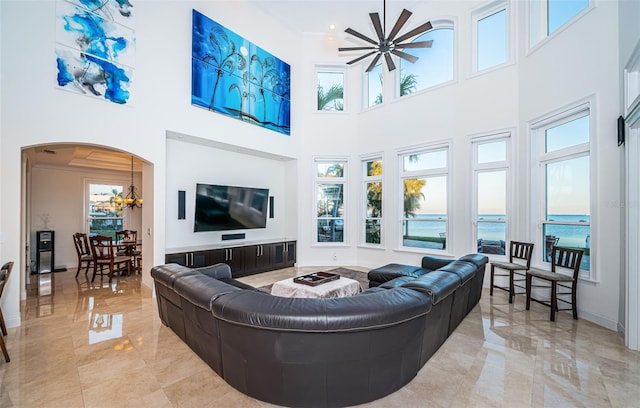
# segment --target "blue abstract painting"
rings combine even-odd
[[[133,11],[133,4],[128,0],[68,0],[68,1],[81,7],[108,20],[131,28],[135,28],[135,14]]]
[[[290,65],[193,9],[192,52],[192,104],[242,120],[290,136]]]
[[[102,0],[98,2],[90,0],[75,0],[71,2],[58,0],[56,15],[56,48],[57,86],[63,89],[121,104],[130,103],[133,67],[135,66],[135,31],[131,28],[115,22],[114,16],[118,15],[123,18],[131,4],[125,0]],[[107,7],[111,3],[122,4],[124,8]],[[123,14],[116,11],[121,10]],[[132,13],[128,12],[130,18]]]

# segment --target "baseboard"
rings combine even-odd
[[[5,324],[7,328],[19,327],[21,324],[21,319],[20,317],[8,318],[5,314]]]

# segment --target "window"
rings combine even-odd
[[[509,14],[508,1],[501,0],[482,7],[472,13],[472,19],[474,26],[473,37],[474,52],[473,71],[475,72],[484,70],[507,63],[510,59],[509,22]]]
[[[383,73],[382,64],[377,64],[369,73],[365,72],[365,76],[367,83],[366,90],[367,88],[367,107],[371,107],[383,103]]]
[[[317,83],[316,87],[317,93],[317,111],[344,111],[344,86],[345,73],[344,69],[338,68],[318,68],[316,72],[317,78]]]
[[[591,230],[590,232],[591,214],[590,204],[591,200],[590,156],[591,126],[590,104],[586,103],[544,118],[532,125],[532,140],[538,168],[533,176],[536,190],[534,207],[537,207],[537,223],[539,234],[536,241],[540,243],[541,262],[549,262],[553,245],[583,249],[585,251],[580,268],[589,274],[590,268]]]
[[[402,222],[401,241],[402,247],[442,250],[446,250],[446,245],[448,226],[448,204],[449,200],[448,185],[449,147],[447,143],[434,146],[399,153],[400,173],[401,198],[403,203],[401,218]]]
[[[530,0],[530,46],[534,46],[569,23],[575,20],[575,18],[593,7],[594,0]]]
[[[364,245],[382,245],[382,227],[383,207],[382,194],[383,190],[382,178],[383,172],[382,159],[380,156],[362,160],[363,184],[364,199],[363,204],[364,221],[362,227],[364,230]]]
[[[316,211],[317,243],[341,243],[345,242],[344,237],[345,215],[345,187],[347,184],[345,170],[347,164],[346,160],[330,160],[316,159],[314,164],[315,166]]]
[[[116,204],[116,198],[123,198],[123,185],[88,183],[88,223],[87,230],[89,234],[93,234],[110,236],[115,238],[115,232],[123,229],[123,210],[122,205]]]
[[[506,251],[508,224],[507,198],[508,194],[510,133],[500,133],[474,137],[472,141],[473,147],[473,158],[475,201],[475,213],[473,217],[475,226],[475,236],[478,253],[504,255]]]
[[[454,34],[453,23],[448,21],[432,21],[433,29],[416,38],[413,42],[433,40],[431,48],[418,48],[406,49],[410,54],[419,58],[414,64],[400,58],[400,73],[398,95],[403,96],[450,81],[454,80]]]

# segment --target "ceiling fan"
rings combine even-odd
[[[413,12],[404,9],[387,37],[386,32],[386,0],[383,3],[383,15],[384,25],[382,24],[378,13],[369,13],[370,18],[375,30],[377,37],[377,41],[366,36],[350,28],[346,28],[345,32],[365,41],[374,45],[373,46],[357,47],[340,47],[338,51],[374,50],[346,63],[349,65],[353,64],[370,56],[375,54],[374,58],[365,71],[369,72],[375,67],[383,54],[389,71],[393,71],[396,67],[390,54],[392,54],[413,63],[419,58],[400,50],[408,48],[428,48],[432,46],[432,40],[425,41],[401,43],[432,29],[431,23],[427,22],[404,34],[396,37]]]

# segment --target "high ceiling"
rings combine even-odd
[[[131,155],[127,153],[114,150],[110,150],[90,145],[60,144],[53,144],[51,145],[41,146],[25,149],[24,152],[32,165],[67,166],[91,168],[104,169],[122,171],[131,171]],[[134,157],[134,172],[141,172],[141,161]]]
[[[318,34],[327,34],[331,33],[329,25],[335,25],[334,31],[345,38],[350,37],[343,31],[347,28],[352,28],[366,35],[375,36],[368,14],[372,12],[378,12],[382,20],[383,14],[383,0],[253,0],[248,1],[253,3],[278,20],[285,26],[294,31],[303,34],[313,33]],[[404,8],[413,11],[425,0],[386,0],[386,20],[387,30],[390,30]],[[406,28],[412,28],[423,22],[413,18],[407,23]]]

